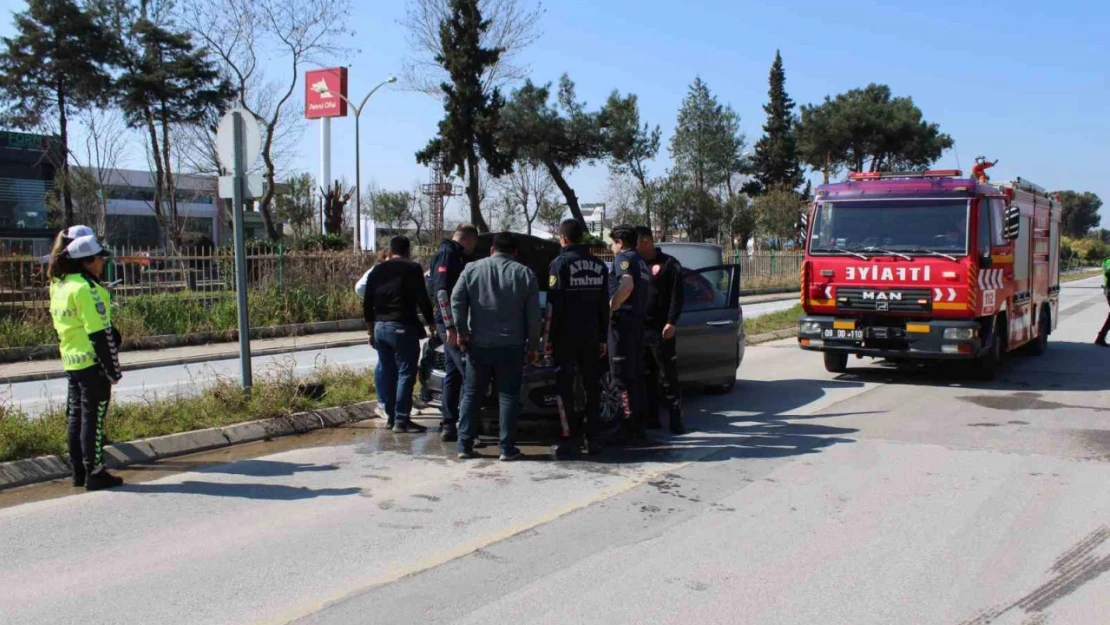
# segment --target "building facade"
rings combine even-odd
[[[53,233],[49,223],[48,198],[53,190],[56,165],[62,162],[62,149],[56,137],[27,133],[0,131],[0,255],[36,255],[48,252]]]

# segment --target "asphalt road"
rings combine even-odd
[[[202,364],[178,365],[125,372],[123,379],[113,390],[113,401],[125,402],[158,396],[194,394],[220,379],[238,380],[240,375],[239,358],[208,361]],[[319,366],[330,365],[357,368],[370,368],[376,363],[376,352],[363,345],[322,350],[310,350],[278,355],[251,358],[256,378],[278,370],[285,371],[292,368],[298,376],[306,376]],[[27,382],[0,387],[0,395],[29,414],[37,415],[65,404],[67,391],[65,379]],[[796,303],[796,299],[743,305],[745,317],[753,317],[790,308]]]
[[[432,435],[396,435],[366,426],[265,444],[254,458],[204,465],[184,459],[161,466],[155,479],[129,471],[134,484],[117,491],[60,497],[0,509],[0,623],[291,623],[310,624],[423,623],[654,623],[1042,625],[1104,623],[1110,607],[1110,375],[1110,352],[1089,345],[1107,310],[1095,281],[1064,286],[1062,321],[1045,356],[1014,358],[994,384],[968,383],[946,370],[896,369],[863,361],[840,377],[825,373],[819,355],[801,353],[790,340],[751,347],[730,395],[686,397],[687,419],[696,431],[676,439],[662,435],[645,449],[609,450],[595,461],[556,462],[541,458],[505,465],[490,458],[461,462]],[[28,490],[21,497],[29,500],[67,490],[57,485]]]

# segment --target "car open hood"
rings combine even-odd
[[[548,271],[550,263],[560,253],[561,247],[558,243],[550,240],[524,234],[512,233],[520,251],[518,260],[532,270],[536,275],[538,284],[541,291],[547,291],[548,282]],[[494,234],[490,233],[480,234],[473,258],[475,260],[489,257]]]

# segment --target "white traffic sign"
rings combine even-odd
[[[241,108],[229,110],[221,119],[218,126],[216,142],[217,152],[221,165],[228,171],[234,171],[234,113],[238,112],[243,122],[243,138],[244,170],[249,170],[257,159],[262,145],[260,128],[254,115]]]
[[[244,176],[244,199],[256,199],[260,198],[264,195],[265,187],[264,180],[262,174],[248,174]],[[234,176],[220,176],[218,180],[218,193],[220,198],[229,199],[233,198],[234,190]]]

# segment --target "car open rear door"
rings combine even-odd
[[[684,307],[678,324],[677,341],[678,369],[680,381],[686,383],[718,384],[734,375],[738,364],[738,337],[740,332],[741,316],[739,308],[739,265],[720,265],[691,271],[683,269],[683,285]]]

